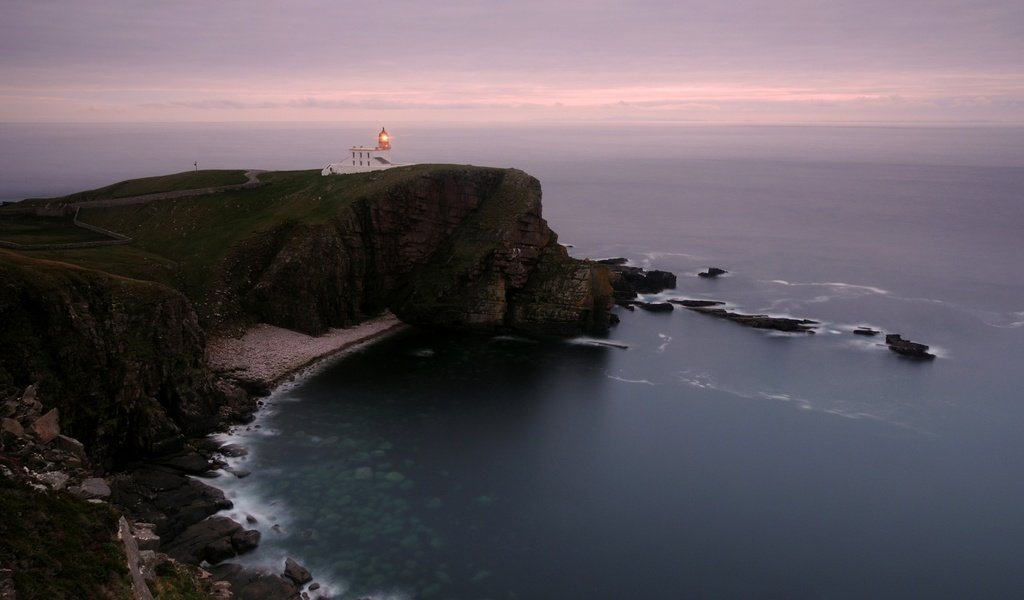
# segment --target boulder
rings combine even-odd
[[[37,479],[53,490],[61,490],[65,488],[69,479],[69,475],[63,472],[57,471],[43,473],[38,475]]]
[[[84,480],[81,484],[72,490],[74,494],[85,499],[100,498],[108,498],[111,494],[111,489],[105,480],[101,478],[90,478]]]
[[[35,420],[31,427],[32,432],[42,444],[47,444],[60,434],[59,417],[59,413],[58,409],[54,408]]]
[[[291,558],[287,558],[285,562],[285,567],[283,575],[288,579],[295,583],[297,586],[301,586],[312,580],[311,573],[304,567]]]
[[[875,330],[868,327],[859,327],[855,329],[851,332],[855,335],[865,336],[872,337],[877,335],[881,332]]]
[[[258,547],[261,537],[259,530],[244,530],[240,532],[237,532],[231,536],[231,542],[234,549],[240,554],[250,551]]]
[[[140,551],[155,551],[159,550],[160,544],[160,538],[155,531],[155,525],[150,523],[136,522],[133,527],[133,535]]]
[[[25,436],[25,431],[21,424],[15,419],[4,417],[0,423],[0,431],[7,434],[20,438]]]
[[[185,451],[167,457],[163,457],[156,461],[160,465],[167,466],[185,473],[198,475],[205,473],[211,469],[210,461],[198,453],[193,451]]]
[[[87,458],[83,444],[74,438],[61,434],[52,440],[52,446],[56,449],[76,457],[83,461]]]

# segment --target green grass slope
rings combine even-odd
[[[91,190],[79,192],[59,198],[43,198],[27,199],[14,207],[23,207],[43,203],[66,203],[85,202],[103,199],[121,198],[167,192],[241,184],[245,183],[247,179],[243,170],[199,170],[167,175],[128,180]]]

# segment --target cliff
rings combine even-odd
[[[203,362],[204,335],[185,296],[160,284],[133,280],[70,265],[0,252],[0,384],[9,394],[37,381],[48,408],[59,408],[62,429],[85,444],[92,455],[107,463],[121,462],[139,451],[155,452],[175,443],[180,434],[207,430],[213,423],[219,401]]]
[[[515,331],[526,333],[569,334],[606,329],[611,289],[604,269],[569,257],[541,216],[540,185],[536,179],[516,170],[448,169],[431,170],[417,177],[406,178],[370,197],[358,198],[332,218],[319,224],[287,222],[234,247],[226,263],[232,290],[246,312],[264,322],[312,333],[350,324],[388,308],[408,324],[490,332]]]
[[[261,173],[262,186],[191,198],[178,198],[119,206],[82,204],[80,220],[132,237],[134,243],[117,247],[17,253],[0,249],[0,392],[10,395],[36,382],[49,405],[60,409],[62,429],[84,442],[91,455],[107,464],[120,463],[139,452],[153,452],[173,444],[180,434],[210,429],[229,391],[215,385],[204,361],[206,332],[234,331],[260,321],[313,334],[354,324],[389,309],[407,324],[474,331],[567,334],[602,331],[608,327],[611,293],[606,267],[570,258],[541,215],[540,182],[519,170],[427,165],[339,177],[320,177],[317,172]],[[66,199],[80,203],[86,192]]]

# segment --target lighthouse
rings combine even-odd
[[[349,155],[343,160],[328,164],[322,171],[323,176],[383,170],[397,165],[391,161],[391,136],[383,126],[377,137],[377,147],[357,146],[349,147]]]

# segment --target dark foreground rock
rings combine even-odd
[[[188,527],[170,543],[163,545],[162,550],[174,559],[189,564],[200,564],[203,560],[213,565],[253,549],[258,545],[259,532],[254,530],[247,531],[241,525],[226,517],[211,517]]]
[[[928,352],[929,346],[903,339],[900,334],[888,334],[885,338],[886,344],[890,350],[903,356],[927,360],[933,359],[937,356]]]
[[[115,475],[110,482],[112,503],[122,508],[136,520],[155,524],[158,535],[165,540],[172,540],[192,525],[219,511],[233,506],[221,491],[178,472],[156,465],[150,465]]]
[[[281,575],[252,569],[247,569],[237,564],[219,564],[208,569],[215,578],[231,583],[232,600],[296,600],[301,598],[300,591],[292,582]]]
[[[746,315],[728,311],[724,309],[708,307],[695,307],[690,310],[711,316],[726,319],[749,327],[789,332],[815,333],[814,327],[820,323],[807,319],[797,319],[782,317],[773,317],[766,315]]]

